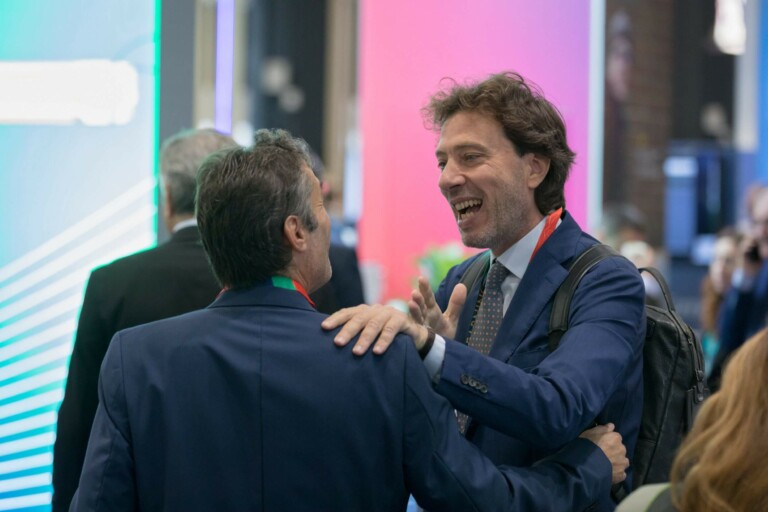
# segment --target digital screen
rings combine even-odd
[[[1,0],[0,5],[0,510],[50,510],[52,451],[57,411],[62,399],[79,310],[90,270],[117,258],[156,244],[156,159],[159,34],[159,1],[149,0]]]

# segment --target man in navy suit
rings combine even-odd
[[[526,469],[497,468],[458,433],[450,404],[433,391],[414,344],[423,344],[430,333],[422,325],[414,328],[418,343],[397,335],[386,356],[354,356],[350,349],[335,347],[320,323],[325,316],[315,311],[307,294],[325,283],[332,273],[328,257],[330,226],[318,180],[312,175],[302,143],[282,131],[260,130],[251,148],[237,148],[211,157],[200,169],[196,214],[204,246],[224,291],[209,308],[122,331],[114,337],[102,366],[97,411],[78,490],[70,510],[149,511],[275,510],[284,511],[404,511],[409,491],[428,509],[465,511],[582,510],[610,487],[611,479],[621,479],[627,463],[620,437],[606,425],[592,429],[549,459]]]
[[[574,156],[567,144],[564,123],[556,108],[518,74],[502,72],[476,84],[458,85],[433,97],[425,112],[441,134],[435,155],[441,172],[439,187],[452,209],[465,246],[491,249],[492,273],[498,276],[492,289],[481,279],[469,290],[458,282],[478,255],[450,270],[435,296],[423,277],[410,305],[411,317],[385,307],[359,307],[338,312],[322,324],[329,329],[348,322],[334,341],[342,346],[366,324],[354,350],[363,354],[381,331],[373,352],[382,353],[396,331],[412,332],[415,325],[425,323],[439,334],[432,348],[418,344],[436,388],[459,411],[467,437],[496,463],[526,466],[554,452],[594,423],[614,422],[631,455],[638,436],[642,407],[642,351],[645,329],[643,283],[637,270],[627,259],[616,257],[602,261],[582,279],[570,305],[569,328],[553,353],[548,346],[549,322],[554,294],[566,278],[570,264],[597,240],[584,233],[565,209],[564,187]],[[614,510],[615,502],[606,491],[597,509]]]
[[[750,221],[752,226],[750,235],[745,237],[740,246],[741,255],[732,279],[732,286],[726,296],[721,310],[719,323],[720,345],[709,379],[710,388],[714,391],[718,389],[723,368],[732,353],[742,345],[745,341],[768,323],[768,188],[762,187],[755,192],[749,208]]]

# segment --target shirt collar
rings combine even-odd
[[[520,279],[522,279],[532,257],[535,248],[546,223],[547,217],[545,216],[538,224],[521,239],[510,247],[496,259],[492,259],[491,264],[497,260],[501,262],[510,272]]]
[[[176,233],[180,230],[188,227],[197,226],[196,218],[193,217],[179,222],[173,226],[172,233]]]

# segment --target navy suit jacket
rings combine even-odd
[[[720,345],[709,380],[710,388],[714,391],[718,390],[724,366],[731,354],[737,349],[749,338],[765,326],[768,315],[768,260],[762,266],[756,278],[752,289],[745,291],[732,287],[727,294],[721,309],[719,323]]]
[[[121,258],[92,272],[86,289],[70,363],[64,398],[58,413],[57,435],[54,447],[52,512],[67,511],[77,487],[93,419],[98,405],[97,387],[100,367],[111,339],[118,330],[204,308],[214,300],[220,288],[211,270],[196,227],[188,227],[175,232],[169,241],[155,248]]]
[[[444,364],[436,389],[457,408],[472,416],[466,436],[497,464],[528,465],[558,449],[595,423],[613,422],[622,435],[628,454],[632,454],[638,436],[642,409],[642,350],[645,332],[644,286],[637,269],[625,258],[610,258],[601,262],[583,278],[573,298],[570,309],[569,328],[554,353],[548,349],[548,328],[554,295],[567,276],[570,262],[597,241],[583,232],[567,212],[561,223],[532,259],[505,315],[488,358],[468,347],[465,342],[480,287],[479,282],[469,293],[457,327],[456,342],[447,339]],[[476,256],[450,270],[436,294],[438,304],[444,311],[451,292]],[[611,510],[615,507],[607,492],[599,509]],[[487,390],[482,392],[476,382],[485,383]]]
[[[411,340],[400,335],[384,356],[353,356],[350,346],[338,348],[332,342],[335,332],[324,332],[319,325],[325,316],[313,310],[298,292],[265,286],[247,289],[224,292],[208,309],[122,331],[115,336],[103,363],[99,387],[100,400],[78,490],[72,502],[72,511],[316,511],[388,511],[405,509],[409,492],[428,509],[465,511],[582,510],[610,487],[610,462],[593,443],[580,438],[552,458],[527,469],[498,469],[458,433],[452,407],[434,391]]]

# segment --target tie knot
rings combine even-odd
[[[486,289],[491,290],[500,290],[502,282],[510,273],[506,267],[497,260],[491,267],[488,274],[486,282]]]

